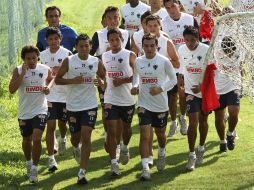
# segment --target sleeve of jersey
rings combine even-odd
[[[92,38],[92,49],[90,51],[90,55],[94,55],[96,52],[99,46],[99,43],[98,34],[99,33],[95,32]]]
[[[165,70],[167,77],[168,75],[169,80],[167,80],[163,83],[161,87],[163,91],[170,89],[172,89],[177,83],[176,74],[174,69],[172,65],[169,61],[165,61]]]
[[[132,83],[133,87],[138,87],[139,85],[139,77],[136,66],[136,61],[135,63],[135,69],[134,70]]]

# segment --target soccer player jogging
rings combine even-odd
[[[200,90],[200,84],[202,81],[204,71],[206,67],[204,61],[206,55],[208,50],[209,46],[199,42],[199,34],[197,29],[193,26],[189,26],[184,30],[183,34],[186,44],[181,46],[178,51],[180,56],[181,72],[183,75],[179,76],[179,81],[180,87],[184,88],[186,96],[187,111],[189,116],[188,138],[189,150],[189,158],[188,162],[186,166],[187,170],[194,170],[196,166],[202,164],[203,160],[203,155],[205,151],[205,142],[208,130],[208,122],[207,124],[208,115],[203,113],[201,109],[202,105],[202,96]],[[195,143],[197,135],[197,128],[199,125],[200,139],[199,145],[195,154]]]
[[[181,45],[186,43],[185,42],[183,36],[183,32],[186,26],[190,26],[188,25],[194,26],[198,28],[198,26],[197,22],[194,18],[194,17],[188,14],[180,12],[180,5],[179,1],[175,0],[163,0],[163,2],[164,6],[168,13],[168,16],[163,19],[162,24],[162,29],[172,40],[177,50]],[[178,86],[179,87],[175,87],[168,93],[170,104],[170,109],[171,123],[170,130],[168,135],[169,137],[173,137],[176,133],[178,128],[178,124],[176,120],[177,104],[177,91],[179,95],[179,101],[181,116],[180,114],[179,120],[181,127],[186,126],[186,121],[185,117],[186,111],[185,98],[184,91]],[[176,73],[180,72],[178,71],[180,70],[176,69]]]
[[[59,140],[59,149],[58,147],[59,154],[63,154],[66,149],[66,136],[67,128],[66,124],[67,120],[66,99],[66,94],[67,90],[66,86],[62,86],[53,84],[51,89],[51,93],[46,97],[48,102],[48,115],[46,137],[46,141],[49,159],[49,171],[53,172],[53,171],[57,170],[57,163],[54,157],[54,141],[56,125],[56,120],[58,120],[58,124],[61,136]],[[53,76],[55,77],[61,65],[63,60],[67,57],[72,54],[69,50],[64,48],[59,45],[62,39],[62,35],[60,31],[57,27],[48,27],[46,34],[46,38],[49,48],[40,53],[40,57],[41,63],[46,65],[50,67],[53,72]]]
[[[80,34],[77,38],[75,47],[78,53],[74,55],[70,56],[63,61],[62,65],[59,70],[55,80],[56,84],[63,85],[67,85],[67,93],[66,106],[68,115],[68,119],[69,127],[71,134],[71,142],[73,146],[73,150],[74,156],[77,162],[80,163],[80,169],[78,173],[78,184],[86,184],[87,180],[85,176],[88,165],[88,161],[90,156],[91,148],[91,135],[95,125],[97,116],[97,110],[98,106],[96,96],[96,89],[94,83],[101,85],[101,79],[105,78],[105,73],[103,65],[101,61],[97,58],[90,55],[89,54],[91,47],[91,42],[89,38],[86,34]],[[82,143],[81,148],[81,154],[80,151],[80,142]],[[99,79],[96,79],[98,75]]]
[[[45,11],[45,16],[48,23],[48,26],[42,29],[38,32],[37,40],[37,44],[35,45],[40,49],[38,50],[42,51],[48,48],[49,45],[45,37],[46,33],[48,27],[58,27],[60,30],[63,36],[61,43],[61,45],[72,52],[75,45],[75,39],[77,38],[77,34],[75,30],[72,28],[68,26],[64,25],[60,23],[61,14],[61,10],[58,7],[54,6],[49,6],[51,7],[47,7]]]
[[[141,29],[141,23],[140,18],[143,13],[149,10],[150,10],[150,6],[149,6],[142,2],[138,0],[129,0],[129,3],[126,4],[121,8],[122,24],[127,31],[128,31],[130,36],[132,36],[134,32],[135,32]]]
[[[240,109],[241,84],[237,84],[230,79],[227,75],[217,71],[215,77],[215,84],[217,92],[219,96],[220,106],[215,112],[215,124],[220,140],[220,152],[226,152],[228,147],[229,150],[233,150],[235,146],[235,137],[234,133],[236,126],[238,122],[238,117]],[[236,50],[237,50],[235,43],[231,37],[225,36],[221,42],[221,48],[220,52],[216,55],[221,59],[224,69],[229,70],[226,72],[229,72],[235,76],[239,76],[241,79],[241,66],[243,58]],[[225,140],[225,123],[224,119],[225,115],[225,108],[228,107],[228,112],[229,116],[228,121],[229,128],[227,133],[227,137]]]
[[[52,75],[51,71],[49,67],[41,64],[37,64],[38,60],[40,54],[38,48],[31,45],[23,46],[21,53],[21,57],[24,62],[23,64],[14,69],[11,81],[10,80],[9,89],[10,93],[15,93],[18,89],[19,95],[19,103],[18,118],[20,131],[23,138],[22,141],[22,147],[26,161],[27,170],[27,174],[29,178],[30,182],[34,183],[38,182],[38,164],[40,159],[42,146],[41,145],[41,140],[42,136],[47,120],[47,110],[48,112],[47,104],[46,95],[49,94],[49,88],[46,84],[51,84],[50,82],[52,79]]]
[[[123,40],[121,32],[117,29],[112,29],[108,31],[107,35],[111,51],[104,52],[102,56],[102,60],[106,70],[106,82],[107,86],[105,92],[104,100],[105,106],[105,110],[104,114],[108,124],[107,129],[107,142],[108,150],[111,161],[112,176],[119,176],[120,174],[118,163],[116,156],[117,140],[121,134],[117,133],[117,128],[119,127],[118,122],[119,118],[123,124],[123,131],[122,135],[123,139],[123,144],[121,148],[120,159],[123,165],[127,164],[129,160],[129,153],[128,146],[132,133],[131,124],[133,116],[135,109],[135,98],[130,92],[133,73],[134,62],[136,57],[134,53],[121,47],[121,44]]]
[[[133,78],[133,87],[131,90],[132,95],[138,94],[138,113],[140,129],[140,143],[139,145],[143,169],[140,180],[150,180],[151,176],[149,170],[149,155],[151,147],[150,141],[150,137],[152,134],[151,128],[153,127],[157,136],[158,142],[158,154],[157,169],[160,171],[165,168],[166,150],[166,129],[168,112],[167,95],[167,89],[173,88],[177,81],[174,69],[171,62],[165,57],[157,53],[158,43],[156,36],[149,34],[145,34],[142,40],[143,47],[145,55],[137,58],[135,64],[135,72]]]

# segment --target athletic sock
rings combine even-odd
[[[144,170],[149,170],[149,158],[143,158],[142,161],[142,166]]]
[[[27,161],[26,162],[27,165],[32,165],[32,160],[29,160]]]
[[[111,162],[111,164],[117,164],[118,165],[117,159],[112,159]]]
[[[195,151],[193,152],[189,152],[189,157],[193,157],[196,158],[196,156]]]
[[[180,120],[181,120],[185,119],[186,115],[184,114],[185,115],[180,114]]]
[[[201,152],[205,151],[205,146],[203,145],[199,145],[198,147],[198,151]]]
[[[55,159],[54,156],[55,155],[52,155],[47,157],[50,159]]]
[[[166,150],[165,148],[160,148],[162,147],[158,146],[158,156],[165,156]]]
[[[233,132],[227,131],[227,135],[229,136],[233,136]]]
[[[128,150],[128,145],[126,145],[122,144],[121,146],[121,150],[126,151]]]
[[[220,144],[224,144],[228,142],[224,139],[225,140],[221,140],[220,143]]]
[[[82,168],[80,168],[78,175],[79,178],[83,178],[85,176],[86,170]]]

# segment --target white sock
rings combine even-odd
[[[27,161],[26,162],[27,165],[32,165],[32,160],[29,160]]]
[[[37,170],[37,166],[33,164],[32,165],[31,170]]]
[[[160,148],[162,147],[158,146],[158,155],[161,156],[165,156],[166,150],[165,148]]]
[[[80,148],[79,144],[77,147],[73,146],[74,151],[75,150],[79,150]]]
[[[142,166],[144,170],[149,170],[149,158],[143,158],[142,161]]]
[[[64,138],[60,137],[60,142],[66,142],[66,135]]]
[[[121,146],[121,150],[127,151],[128,149],[128,145],[126,145],[122,144]]]
[[[193,152],[189,152],[189,157],[193,157],[196,158],[196,156],[195,151]]]
[[[83,178],[85,176],[86,170],[82,168],[80,168],[78,175],[79,178]]]
[[[104,137],[105,141],[107,141],[107,132],[105,130]]]
[[[201,152],[205,151],[205,146],[203,145],[199,145],[198,147],[198,151]]]
[[[172,121],[171,122],[172,126],[174,124],[176,124],[176,120]]]
[[[149,162],[149,164],[153,164],[153,156],[149,156],[148,158]]]
[[[227,142],[225,139],[223,140],[222,141],[221,139],[220,144],[226,144]]]
[[[117,164],[118,165],[117,159],[112,159],[111,162],[111,164]]]
[[[52,155],[47,157],[50,159],[55,159],[54,156],[55,155]]]
[[[184,114],[185,115],[180,114],[180,120],[181,120],[185,119],[186,115]]]
[[[233,136],[233,132],[227,131],[227,135],[229,136]]]

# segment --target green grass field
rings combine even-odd
[[[253,122],[254,106],[250,104],[247,98],[242,99],[241,109],[237,131],[240,138],[236,143],[236,147],[234,151],[223,154],[219,154],[219,139],[216,132],[214,124],[214,116],[212,113],[209,118],[209,132],[206,144],[206,151],[203,165],[192,172],[186,172],[185,167],[188,157],[188,146],[186,136],[179,135],[167,141],[167,154],[166,167],[163,172],[158,172],[155,166],[151,168],[152,176],[152,181],[148,182],[140,182],[139,177],[142,169],[140,161],[139,150],[138,146],[139,142],[139,128],[137,115],[134,116],[133,124],[133,134],[130,145],[131,159],[127,166],[119,165],[122,173],[121,178],[112,180],[110,177],[110,171],[109,158],[104,149],[103,144],[104,140],[103,135],[103,128],[100,113],[98,117],[96,128],[93,132],[92,139],[92,149],[87,176],[89,184],[84,187],[77,186],[76,183],[79,167],[73,158],[72,153],[72,148],[69,139],[70,136],[68,132],[68,149],[65,155],[56,157],[60,169],[53,174],[47,172],[47,159],[45,139],[43,141],[43,148],[39,170],[39,183],[35,185],[29,184],[26,175],[25,162],[21,146],[21,137],[19,131],[17,119],[17,94],[11,97],[7,91],[9,78],[4,78],[0,84],[0,169],[0,189],[41,189],[45,190],[56,189],[164,189],[254,189],[254,163],[253,135],[254,133]],[[100,19],[104,8],[108,5],[114,5],[119,6],[124,3],[124,0],[92,0],[67,0],[63,1],[59,0],[55,0],[54,4],[59,6],[63,11],[62,22],[76,28],[78,32],[86,32],[91,36],[95,30],[101,28]],[[157,143],[155,138],[154,143],[154,151],[155,163],[157,156]]]

